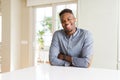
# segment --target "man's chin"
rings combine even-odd
[[[69,33],[73,31],[71,30],[65,30],[65,32]]]

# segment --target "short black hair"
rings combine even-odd
[[[69,13],[73,14],[72,10],[70,9],[66,9],[68,8],[64,9],[59,13],[59,17],[60,16],[65,13]]]

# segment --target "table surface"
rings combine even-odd
[[[5,73],[1,73],[0,76],[0,80],[120,80],[120,71],[118,70],[101,69],[99,68],[83,68],[69,67],[53,66],[52,66],[48,64],[41,64],[37,66],[36,66],[23,69],[10,72]]]

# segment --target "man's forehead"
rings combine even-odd
[[[61,15],[61,18],[70,17],[74,17],[74,15],[70,13],[65,13]]]

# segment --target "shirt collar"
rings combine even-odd
[[[65,32],[64,33],[67,38],[73,37],[76,36],[77,33],[78,33],[79,30],[78,30],[78,28],[76,27],[76,30],[75,33],[73,35],[69,36]],[[64,31],[64,30],[63,30]]]
[[[74,37],[78,32],[78,28],[76,26],[76,31],[75,32],[72,36]]]

